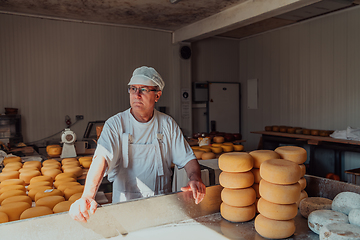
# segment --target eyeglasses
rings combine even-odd
[[[140,88],[133,87],[129,87],[128,89],[128,93],[132,94],[136,94],[138,90],[140,94],[146,94],[144,95],[148,94],[153,91],[156,92],[160,90],[153,89],[149,89],[144,87]]]

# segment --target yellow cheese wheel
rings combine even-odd
[[[30,203],[22,202],[13,202],[15,203],[11,203],[1,206],[0,208],[0,212],[2,212],[6,213],[9,219],[9,221],[15,221],[20,219],[20,216],[25,210],[30,208],[31,206],[28,204]]]
[[[260,181],[259,188],[259,192],[261,196],[262,197],[266,200],[274,203],[283,204],[289,204],[296,203],[299,199],[301,190],[300,185],[298,182],[294,184],[286,185],[282,185],[270,183],[263,179]]]
[[[55,144],[51,144],[53,145],[47,145],[46,147],[46,151],[50,150],[49,149],[49,148],[56,147],[60,147],[62,146]]]
[[[198,150],[205,152],[211,152],[211,148],[207,148],[204,146],[200,147]]]
[[[234,146],[233,144],[233,150],[238,152],[243,150],[244,148],[244,146],[239,144],[235,144]]]
[[[60,163],[56,164],[54,164],[48,163],[50,164],[43,165],[42,169],[43,168],[46,168],[44,169],[49,168],[49,169],[52,168],[61,169],[61,164]]]
[[[79,161],[73,161],[71,162],[67,162],[63,164],[62,163],[62,167],[69,166],[80,166],[81,165]]]
[[[39,161],[28,161],[24,163],[23,166],[24,167],[35,167],[39,169],[40,171],[41,166],[41,162]]]
[[[92,161],[93,160],[83,160],[81,164],[83,167],[87,169],[88,168],[90,168]]]
[[[44,197],[39,199],[36,203],[35,202],[36,206],[45,206],[51,208],[49,209],[53,209],[55,205],[66,200],[65,199],[63,196],[47,196],[49,197]]]
[[[19,177],[19,172],[17,171],[10,171],[8,172],[4,172],[0,173],[0,182],[5,181],[3,180],[14,179],[18,179]]]
[[[42,166],[54,165],[61,166],[61,165],[60,161],[59,161],[55,159],[50,159],[46,160],[42,162]]]
[[[215,154],[212,152],[206,152],[202,154],[202,160],[216,159],[215,158]]]
[[[69,211],[70,207],[73,202],[68,201],[64,201],[62,202],[61,202],[55,205],[53,209],[53,212],[56,213],[65,212]]]
[[[62,196],[64,195],[63,192],[57,189],[48,189],[46,190],[37,192],[35,196],[35,202],[36,202],[40,199],[44,197],[51,196]]]
[[[233,222],[245,222],[250,220],[254,218],[255,216],[256,209],[254,204],[249,206],[243,207],[236,207],[228,205],[227,204],[223,202],[220,206],[220,212],[222,217],[227,220]]]
[[[92,156],[87,156],[89,157],[81,157],[77,160],[80,162],[81,165],[83,161],[87,161],[91,160],[92,162],[93,158]]]
[[[201,148],[198,146],[191,146],[191,149],[194,150],[199,150]],[[79,163],[80,161],[81,157],[80,159],[79,157]]]
[[[222,171],[231,172],[246,172],[252,169],[253,167],[253,159],[250,154],[249,154],[245,152],[233,152],[229,153],[224,153],[220,156],[218,161],[219,167]]]
[[[65,178],[58,180],[54,182],[54,187],[56,188],[60,187],[58,186],[66,182],[76,182],[77,180],[73,178]]]
[[[10,179],[2,181],[1,180],[0,187],[1,188],[5,186],[12,185],[21,185],[25,186],[25,184],[24,180],[20,179]]]
[[[278,220],[287,220],[295,218],[297,214],[298,210],[296,203],[290,204],[278,204],[267,201],[263,198],[258,199],[258,211],[264,216],[271,219]]]
[[[225,137],[220,136],[216,136],[213,138],[213,142],[216,143],[223,143],[225,139],[223,138]]]
[[[20,216],[20,218],[21,220],[31,218],[38,217],[46,215],[53,214],[53,210],[45,206],[37,206],[25,210]]]
[[[250,171],[253,173],[254,177],[254,181],[255,183],[259,183],[261,179],[260,170],[261,169],[255,168],[254,168]]]
[[[9,220],[9,218],[7,214],[3,212],[0,212],[0,224],[3,223],[10,221]]]
[[[260,174],[262,179],[264,179],[269,182],[277,184],[293,184],[299,181],[301,172],[299,165],[291,161],[284,159],[271,159],[262,163],[260,169]]]
[[[21,162],[11,162],[7,163],[5,167],[10,167],[17,166],[21,168],[23,165]]]
[[[16,156],[9,156],[11,157],[6,157],[3,159],[3,163],[5,167],[8,163],[13,162],[21,162],[22,160],[20,157]]]
[[[82,194],[83,193],[76,193],[72,195],[68,200],[70,202],[74,202],[79,199],[81,198]]]
[[[72,173],[76,175],[77,177],[81,177],[83,174],[83,169],[80,167],[68,167],[64,169],[64,173]]]
[[[0,197],[0,206],[2,203],[4,199],[5,201],[5,199],[10,197],[22,195],[26,195],[26,193],[24,191],[20,190],[10,190],[8,191],[7,191],[1,194]]]
[[[27,166],[29,167],[24,167],[18,170],[20,174],[24,172],[34,171],[38,171],[39,173],[39,169],[34,166]]]
[[[77,178],[75,174],[71,173],[62,173],[58,174],[55,178],[55,180],[59,180],[63,178],[75,178],[75,179]]]
[[[32,200],[29,196],[25,195],[17,195],[19,196],[15,196],[4,199],[1,204],[2,206],[8,204],[15,202],[26,202],[30,204],[31,206],[32,204]]]
[[[264,162],[271,159],[279,159],[280,157],[281,156],[277,153],[271,150],[254,150],[256,151],[251,151],[249,154],[253,157],[254,161],[254,168],[260,168],[260,165]]]
[[[222,145],[221,147],[223,151],[223,152],[227,153],[228,152],[232,152],[234,149],[233,145]]]
[[[53,165],[48,165],[41,168],[41,174],[42,172],[43,176],[46,171],[56,169],[61,171],[62,172],[60,169],[62,168],[57,166],[56,167]]]
[[[74,162],[75,160],[75,162],[79,160],[76,158],[65,158],[61,160],[61,164],[63,165],[68,162]]]
[[[246,188],[252,186],[254,182],[254,177],[251,171],[245,172],[234,172],[236,173],[230,172],[224,172],[224,171],[220,173],[219,177],[219,181],[220,185],[226,188]]]
[[[258,198],[262,197],[260,195],[259,188],[259,184],[258,183],[254,183],[252,186],[253,190],[254,189],[256,193],[256,197]]]
[[[61,173],[62,173],[62,171],[58,169],[49,169],[45,171],[44,171],[43,175],[45,176],[49,176],[52,177],[53,181],[57,175]]]
[[[53,184],[52,182],[44,181],[40,182],[30,183],[30,185],[28,185],[27,190],[30,191],[34,188],[36,188],[42,186],[47,186],[51,188],[52,188]]]
[[[259,214],[255,219],[255,230],[263,237],[273,239],[278,239],[287,238],[294,234],[295,230],[295,223],[293,219],[287,220],[278,220],[270,219],[265,217],[261,214]]]
[[[53,181],[52,177],[48,176],[38,176],[36,177],[35,177],[30,180],[30,184],[37,182],[40,182],[47,181],[52,183]]]
[[[222,151],[223,151],[221,147],[212,146],[211,149],[213,153],[218,154],[222,153]]]
[[[42,174],[37,170],[33,170],[31,171],[27,171],[20,173],[19,179],[20,179],[24,180],[25,184],[29,184],[31,179],[34,177],[39,176]]]
[[[64,191],[65,199],[67,200],[73,195],[76,193],[82,193],[84,189],[84,186],[82,185],[75,185],[77,186],[72,186],[65,189]]]
[[[304,190],[306,188],[307,184],[306,180],[303,176],[298,182],[299,182],[301,189],[302,190]]]
[[[281,158],[289,160],[294,162],[298,164],[303,164],[307,159],[307,153],[305,149],[300,147],[294,146],[283,146],[275,149],[275,153],[276,151],[280,156]]]
[[[195,155],[198,160],[203,159],[201,158],[203,153],[205,152],[203,151],[199,150],[195,150],[193,151]]]
[[[222,143],[214,143],[210,146],[215,147],[220,147],[221,149]]]
[[[299,166],[301,170],[301,178],[302,176],[303,178],[306,173],[306,166],[303,164],[299,164]]]
[[[0,189],[0,195],[5,192],[7,191],[14,190],[21,190],[25,192],[26,192],[25,186],[23,185],[7,185],[9,186],[5,186]]]
[[[78,182],[67,182],[60,184],[57,189],[58,189],[63,192],[66,190],[64,189],[68,189],[67,188],[79,185],[82,185]]]
[[[302,190],[300,194],[300,196],[297,202],[296,203],[297,206],[299,206],[301,201],[302,200],[309,197],[308,196],[308,195],[306,191],[304,190]]]
[[[9,166],[9,164],[5,166],[2,170],[2,172],[13,171],[17,171],[22,168],[22,166],[14,165]]]
[[[249,206],[254,204],[256,199],[256,195],[255,190],[251,187],[247,188],[239,189],[234,189],[224,188],[221,192],[221,197],[222,201],[228,205],[238,207],[242,207]]]
[[[234,144],[231,142],[225,142],[221,144],[225,145],[229,145],[233,146]]]
[[[48,155],[51,157],[59,157],[62,151],[62,147],[58,145],[53,145],[51,146],[47,146],[46,150]]]
[[[35,201],[35,197],[38,192],[41,192],[46,190],[53,189],[52,187],[48,186],[37,186],[39,187],[35,187],[31,189],[28,193],[28,196],[34,201]]]

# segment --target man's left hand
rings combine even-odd
[[[204,198],[206,193],[206,186],[200,181],[194,180],[190,180],[192,181],[189,181],[187,186],[181,188],[182,191],[187,192],[188,190],[188,192],[192,191],[193,195],[194,200],[195,198],[195,203],[197,204],[201,202]]]

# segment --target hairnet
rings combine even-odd
[[[150,67],[143,66],[134,70],[133,74],[128,85],[137,85],[135,84],[150,86],[158,86],[162,92],[165,85],[164,81],[160,75],[154,68]]]

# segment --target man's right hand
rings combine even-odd
[[[86,223],[89,218],[89,215],[88,210],[90,210],[90,214],[94,214],[97,209],[97,207],[98,203],[92,198],[90,198],[82,197],[73,203],[70,208],[69,213],[72,218],[77,221]]]

